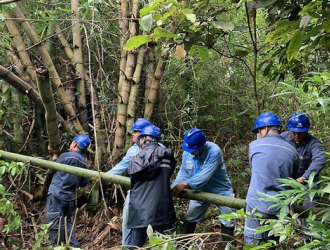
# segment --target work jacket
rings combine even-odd
[[[63,172],[57,171],[54,175],[50,186],[47,194],[52,194],[59,199],[63,200],[70,201],[75,199],[75,188],[86,186],[88,183],[89,179]],[[86,160],[83,156],[79,151],[69,151],[71,152],[66,152],[60,155],[56,162],[59,163],[76,167],[87,169],[87,164]]]
[[[278,214],[278,208],[270,208],[272,202],[257,200],[260,198],[266,198],[259,193],[263,193],[272,196],[287,188],[282,186],[278,179],[283,178],[291,177],[295,176],[298,166],[298,154],[295,148],[284,140],[279,134],[270,134],[262,138],[251,142],[249,146],[249,158],[252,174],[246,200],[247,205],[253,209],[255,208],[259,211],[266,214]]]
[[[226,196],[233,196],[233,191],[231,183],[227,173],[221,150],[219,146],[212,142],[207,141],[204,146],[202,154],[197,158],[188,152],[184,151],[181,167],[179,172],[175,180],[172,185],[173,188],[178,184],[186,180],[191,189],[218,194]]]
[[[150,224],[152,226],[165,225],[174,223],[176,219],[170,185],[170,178],[174,171],[176,163],[171,151],[161,146],[155,142],[150,142],[144,147],[141,152],[134,156],[129,164],[127,171],[131,179],[131,186],[129,208],[128,228],[141,228],[146,227]]]
[[[295,147],[298,153],[299,157],[299,166],[297,174],[295,178],[304,177],[308,179],[311,173],[314,172],[316,173],[314,181],[319,181],[319,174],[322,169],[326,163],[324,150],[319,140],[309,134],[304,139],[300,144],[296,144],[292,138],[289,132],[285,132],[280,135],[289,143],[294,147]]]

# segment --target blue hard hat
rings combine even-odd
[[[90,138],[86,135],[77,135],[79,136],[75,136],[73,140],[76,142],[80,150],[84,151],[88,151],[87,150],[90,144]]]
[[[260,116],[256,119],[252,132],[254,133],[258,133],[258,129],[265,127],[270,127],[275,126],[282,127],[282,124],[280,118],[275,114],[271,112],[267,112],[260,114]]]
[[[310,124],[308,116],[302,112],[297,112],[292,114],[291,114],[288,119],[287,126],[288,130],[294,132],[307,132],[310,128]]]
[[[189,130],[185,133],[182,145],[182,148],[186,151],[192,153],[201,148],[204,146],[207,140],[207,139],[204,133],[201,129],[195,128]]]
[[[146,119],[142,118],[138,118],[134,123],[132,127],[131,128],[132,131],[140,131],[145,127],[151,125],[151,123]]]
[[[148,126],[147,126],[142,129],[140,134],[138,138],[139,139],[144,136],[150,136],[154,137],[158,139],[160,139],[161,135],[161,131],[160,128],[154,125],[150,125]]]

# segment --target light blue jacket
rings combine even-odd
[[[117,165],[107,172],[108,174],[117,175],[121,175],[127,170],[129,163],[133,156],[137,155],[141,150],[141,148],[136,144],[135,144],[129,148],[125,156]]]
[[[249,150],[249,158],[252,174],[246,200],[247,205],[253,209],[254,208],[263,213],[268,214],[277,214],[279,208],[269,208],[273,203],[257,199],[263,197],[258,193],[264,193],[270,195],[276,195],[279,191],[287,189],[287,187],[283,187],[278,180],[280,178],[295,177],[298,168],[299,160],[298,154],[295,148],[283,139],[280,135],[271,134],[259,139],[258,139],[250,143]]]
[[[230,180],[227,174],[221,150],[219,146],[212,142],[207,141],[204,147],[204,150],[202,154],[199,158],[194,157],[193,155],[185,151],[183,154],[182,164],[179,172],[175,180],[172,185],[172,188],[183,181],[186,181],[193,190],[208,192],[222,195],[227,196],[233,196],[233,191]]]

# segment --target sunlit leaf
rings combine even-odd
[[[131,50],[137,48],[142,45],[144,44],[152,41],[149,37],[141,35],[137,36],[136,36],[129,38],[125,46],[125,50]]]
[[[166,29],[160,27],[156,27],[154,31],[154,35],[159,38],[177,38],[178,36],[178,35],[173,33]]]

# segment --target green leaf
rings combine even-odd
[[[144,44],[152,41],[149,37],[141,35],[137,35],[139,36],[136,36],[129,38],[125,46],[125,50],[131,50],[137,48],[142,45]]]
[[[153,235],[153,229],[151,225],[149,224],[147,228],[147,232],[148,238],[151,238]]]
[[[330,73],[326,71],[325,71],[321,73],[322,76],[328,79],[330,79]],[[330,25],[330,24],[329,23],[329,25]]]
[[[143,16],[141,20],[141,26],[144,31],[148,32],[152,31],[151,30],[153,19],[152,14],[148,14],[148,15]]]
[[[324,32],[329,33],[330,31],[330,20],[326,20],[322,22],[322,28],[326,31]]]
[[[154,236],[150,236],[152,237],[149,237],[149,243],[152,245],[156,245],[164,241],[163,240],[163,239],[159,237]]]
[[[193,23],[196,21],[196,15],[194,14],[185,14],[186,18]]]
[[[154,31],[154,35],[158,38],[177,38],[178,36],[178,35],[173,33],[166,29],[160,27],[156,27]]]
[[[204,47],[199,47],[199,48],[198,52],[200,57],[204,60],[207,60],[209,57],[208,49]]]
[[[218,22],[213,22],[213,24],[216,28],[221,29],[228,32],[228,31],[232,31],[235,28],[233,24],[221,21],[216,21]]]
[[[4,186],[0,184],[0,195],[4,195],[6,191]]]
[[[300,30],[298,30],[294,35],[291,40],[286,52],[287,58],[289,62],[294,58],[300,47],[304,36],[302,31]]]
[[[330,193],[330,184],[329,184],[321,191],[325,193]]]
[[[312,188],[314,182],[314,178],[316,174],[316,172],[312,172],[308,179],[308,183],[309,189],[313,189]]]
[[[326,108],[328,106],[330,99],[328,98],[317,98],[318,103],[322,106],[323,111],[325,114]]]
[[[305,15],[307,16],[303,16],[300,22],[299,28],[304,29],[307,27],[311,19],[311,16],[309,15]]]
[[[246,57],[244,56],[248,55],[249,52],[244,50],[236,50],[234,54],[234,56],[241,57]]]

